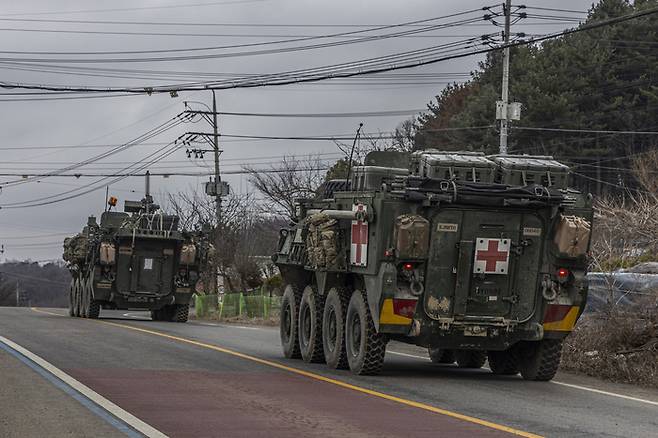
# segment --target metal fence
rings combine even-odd
[[[267,319],[279,316],[281,301],[281,297],[277,296],[255,295],[246,295],[242,293],[231,293],[233,294],[209,295],[196,295],[195,300],[196,315],[201,318],[206,317],[215,317],[219,319],[238,317],[261,318]]]

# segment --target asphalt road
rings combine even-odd
[[[293,437],[410,437],[533,436],[578,437],[589,436],[658,437],[658,391],[643,390],[630,386],[604,383],[594,379],[561,374],[552,382],[527,382],[518,377],[493,376],[488,370],[467,370],[432,364],[421,349],[391,342],[382,376],[357,378],[346,371],[329,370],[326,366],[282,358],[276,328],[192,322],[185,324],[153,322],[144,313],[103,311],[99,321],[66,317],[63,309],[0,308],[0,335],[35,354],[162,433],[172,437]],[[39,415],[14,402],[0,383],[0,419],[30,416],[38,423]],[[85,428],[99,427],[96,436],[105,436],[109,423],[97,417],[95,424],[79,406],[67,410],[73,418],[69,424],[85,423]],[[29,392],[35,401],[52,400],[53,393],[40,376],[33,372]],[[0,421],[0,436],[11,436],[15,422]],[[69,431],[51,425],[49,436],[77,436]]]

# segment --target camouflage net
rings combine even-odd
[[[83,264],[86,258],[88,250],[88,237],[82,233],[80,233],[64,240],[64,246],[63,259],[71,264]]]
[[[318,213],[308,217],[307,222],[309,226],[306,245],[309,263],[316,268],[338,268],[338,263],[337,232],[336,228],[337,222],[335,219],[331,219],[324,213]]]

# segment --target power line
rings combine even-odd
[[[296,72],[281,72],[276,74],[264,75],[259,78],[250,77],[243,81],[213,82],[190,86],[175,86],[115,88],[83,87],[36,85],[26,85],[14,83],[1,83],[0,87],[11,88],[36,89],[50,91],[116,92],[148,93],[208,89],[226,89],[259,87],[321,81],[336,78],[344,78],[376,73],[380,73],[411,68],[435,63],[499,50],[503,47],[477,49],[464,52],[452,53],[444,56],[432,57],[436,55],[437,46],[429,48],[392,55],[383,58],[379,58],[334,66],[328,66],[317,69],[308,69]],[[537,38],[514,42],[504,47],[513,47],[531,44],[572,34],[611,25],[654,14],[658,12],[658,8],[651,8],[642,11],[614,18],[582,25],[577,28],[571,29]],[[403,57],[399,63],[382,65],[382,61],[392,63],[395,57]],[[422,58],[429,55],[429,59]],[[375,60],[381,63],[376,65]]]
[[[39,15],[60,15],[84,13],[124,12],[125,11],[147,10],[164,9],[171,9],[195,7],[202,7],[222,5],[228,5],[250,3],[263,2],[269,0],[226,0],[224,1],[188,4],[180,5],[171,5],[153,6],[141,7],[121,8],[99,9],[88,9],[82,10],[60,11],[34,12],[1,14],[5,17],[12,16]]]
[[[570,133],[593,133],[608,134],[645,135],[658,135],[658,131],[643,131],[621,130],[603,130],[581,129],[555,128],[527,127],[515,126],[511,128],[516,130],[535,131],[565,132]]]

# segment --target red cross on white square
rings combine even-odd
[[[476,238],[473,273],[496,274],[501,274],[506,275],[508,272],[510,246],[510,239]]]
[[[351,231],[350,263],[355,266],[367,266],[368,234],[368,222],[361,219],[352,220]],[[361,212],[361,218],[366,213],[366,207],[362,204],[353,205],[352,211]]]

